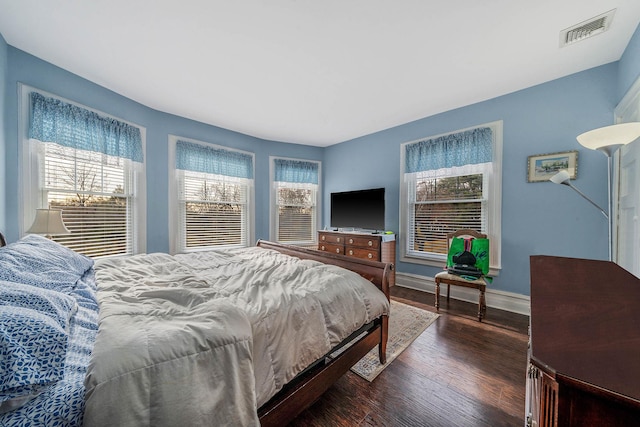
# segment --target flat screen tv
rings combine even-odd
[[[331,227],[338,228],[350,228],[370,230],[384,230],[385,226],[385,188],[383,188],[331,193]]]

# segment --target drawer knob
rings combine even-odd
[[[353,255],[353,250],[349,250],[349,255]]]
[[[326,237],[325,235],[322,235],[321,238],[323,241],[327,238]]]
[[[372,259],[373,258],[373,254],[371,253],[369,253],[368,256],[369,259]]]
[[[349,240],[350,245],[351,244],[353,244],[353,240],[351,237]]]
[[[339,236],[337,239],[338,244],[339,243],[341,239]]]
[[[323,244],[321,247],[322,252],[323,251],[325,251],[325,247]]]
[[[373,241],[369,240],[371,241],[368,241],[368,246],[371,246],[369,247],[373,246]]]
[[[336,248],[336,253],[339,254],[340,252],[340,248]]]

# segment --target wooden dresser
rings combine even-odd
[[[369,260],[395,264],[396,243],[394,234],[353,233],[333,231],[318,231],[318,250]],[[392,287],[395,283],[395,268],[390,277],[390,284]]]
[[[530,366],[527,381],[528,425],[537,427],[586,426],[625,426],[640,425],[640,326],[640,280],[613,262],[545,256],[531,256],[531,272]]]

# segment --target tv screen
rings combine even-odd
[[[371,230],[384,230],[385,226],[385,189],[383,188],[365,190],[331,193],[331,227],[340,228],[355,228]]]

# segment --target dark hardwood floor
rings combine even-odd
[[[490,308],[487,309],[487,316],[481,323],[477,321],[477,305],[441,297],[440,317],[371,383],[349,372],[334,385],[312,406],[294,420],[291,426],[420,426],[433,427],[524,426],[525,374],[527,365],[528,317]],[[392,288],[392,299],[435,312],[433,295],[396,286]]]

